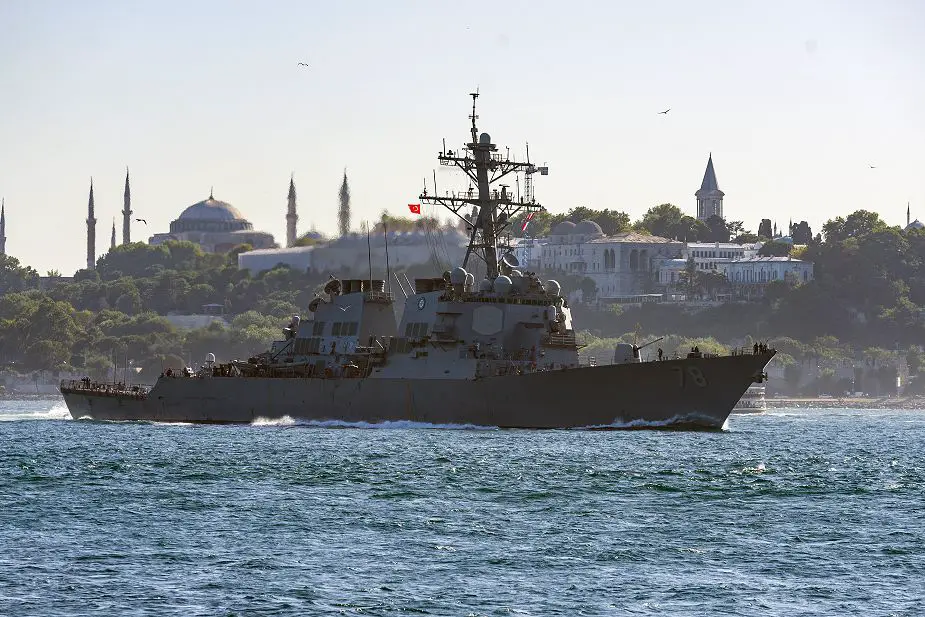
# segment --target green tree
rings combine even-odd
[[[0,293],[6,293],[17,292],[33,288],[38,284],[38,273],[31,267],[21,265],[18,259],[7,255],[0,255]]]
[[[772,239],[773,235],[772,226],[771,220],[764,218],[760,222],[757,234],[759,240],[768,240]]]
[[[791,236],[794,244],[810,244],[813,240],[812,230],[806,221],[801,221],[794,225],[791,231]]]
[[[705,222],[708,229],[708,237],[705,239],[709,242],[724,242],[722,243],[729,242],[730,232],[724,219],[716,214],[709,216]]]
[[[792,246],[783,242],[771,241],[773,242],[767,242],[758,250],[758,255],[766,257],[770,257],[785,256],[789,255]]]

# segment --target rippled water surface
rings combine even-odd
[[[333,428],[287,425],[223,427],[70,421],[62,404],[52,401],[0,401],[0,490],[0,615],[798,615],[925,615],[925,411],[782,410],[755,416],[733,416],[725,432],[615,431],[513,431],[423,428]]]

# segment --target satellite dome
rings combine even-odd
[[[474,276],[471,272],[466,274],[465,284],[466,286],[471,287],[474,283]]]
[[[557,281],[553,280],[548,280],[546,286],[547,292],[552,295],[556,296],[560,296],[561,286]]]
[[[479,292],[490,292],[492,289],[492,282],[488,279],[482,279],[479,284]]]
[[[450,273],[450,283],[454,285],[461,285],[465,284],[468,274],[464,268],[460,267],[455,267]]]
[[[212,353],[207,353],[206,358],[205,360],[207,364],[214,364],[215,362],[215,355]]]
[[[494,291],[499,294],[504,295],[510,291],[513,284],[512,280],[508,276],[501,275],[496,278],[494,282]]]
[[[561,221],[553,230],[551,235],[570,235],[575,233],[576,226],[574,222],[568,221]]]
[[[596,235],[603,235],[602,227],[595,222],[587,219],[579,222],[575,227],[574,233],[578,234],[591,236]]]
[[[479,143],[482,144],[489,144],[491,143],[491,139],[489,134],[487,133],[481,133],[479,137]]]

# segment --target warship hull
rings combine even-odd
[[[61,387],[71,417],[100,420],[199,423],[251,423],[263,419],[374,424],[399,422],[537,429],[667,427],[716,429],[722,426],[744,392],[760,376],[774,352],[751,355],[696,358],[578,368],[472,380],[452,379],[352,379],[237,377],[162,377],[144,398]]]

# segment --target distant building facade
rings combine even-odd
[[[684,244],[671,239],[631,232],[608,236],[604,235],[599,225],[593,221],[585,220],[576,224],[566,220],[556,226],[543,245],[537,248],[539,270],[591,277],[597,287],[598,300],[615,300],[648,292],[658,280],[658,271],[663,261],[673,258],[680,257]]]
[[[697,269],[703,271],[722,270],[724,264],[739,259],[757,256],[757,252],[762,247],[760,243],[741,244],[731,243],[708,243],[692,242],[685,245],[682,256],[685,260],[693,258]]]
[[[330,241],[308,246],[266,249],[243,252],[238,255],[238,266],[255,274],[282,264],[303,271],[332,274],[341,277],[355,276],[361,278],[369,271],[370,262],[377,271],[384,271],[386,264],[386,240],[381,232],[371,234],[368,245],[366,234],[350,233]],[[462,263],[468,238],[456,229],[442,229],[433,231],[388,232],[388,264],[392,269],[403,270],[413,266],[431,265],[435,271],[453,267]]]
[[[775,281],[790,281],[796,283],[804,283],[813,280],[814,267],[812,263],[788,257],[767,257],[755,256],[734,260],[723,265],[723,272],[728,280],[734,287],[743,286],[762,286]]]

